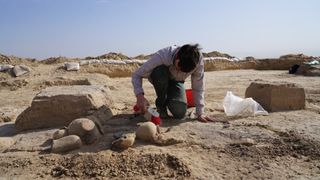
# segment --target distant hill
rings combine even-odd
[[[109,53],[94,57],[90,56],[86,57],[85,59],[109,59],[118,60],[131,59],[131,58],[121,53],[109,52]]]
[[[280,56],[280,59],[288,59],[286,60],[295,59],[311,59],[315,57],[305,55],[303,54],[288,54],[286,55]]]
[[[2,54],[0,54],[0,63],[10,63],[11,61],[11,59],[9,57]]]
[[[122,60],[135,59],[146,60],[150,59],[154,54],[154,53],[147,55],[141,54],[137,56],[133,57],[130,57],[121,53],[111,52],[109,52],[109,53],[98,56],[89,56],[84,58],[88,60],[93,59],[105,59]],[[235,57],[225,53],[222,53],[217,51],[213,51],[208,53],[203,53],[204,57],[222,57],[229,58],[233,58]]]
[[[40,60],[35,59],[31,58],[25,58],[14,56],[10,56],[2,54],[0,54],[0,64],[12,64],[21,63],[22,61],[27,62],[31,62],[38,61],[45,64],[49,64],[60,63],[70,61],[77,61],[81,59],[83,58],[70,58],[61,56],[57,57],[51,57],[46,59]],[[131,59],[147,60],[151,58],[154,54],[145,55],[143,54],[134,57],[130,57],[121,53],[109,52],[111,53],[109,53],[94,57],[95,56],[89,56],[85,58],[86,60],[95,59],[103,59],[122,60],[133,60]],[[310,60],[315,59],[320,60],[320,57],[308,56],[309,55],[299,54],[286,54],[288,55],[283,55],[277,58],[273,58],[271,59],[285,60]],[[213,51],[211,52],[205,53],[204,51],[203,56],[206,57],[222,57],[230,59],[234,58],[234,56],[232,56],[226,53],[222,53],[217,51]],[[251,56],[249,56],[244,59],[249,61],[256,60],[264,60],[269,59],[271,58],[261,58],[257,59]]]
[[[203,53],[203,56],[206,57],[222,57],[229,58],[233,58],[235,57],[225,53],[222,53],[217,51],[213,51],[208,53]]]
[[[221,53],[217,51],[211,51],[213,52],[205,53],[203,51],[203,56],[206,57],[222,57],[229,58],[233,58],[235,57],[225,53]],[[145,60],[150,59],[152,55],[153,55],[155,54],[145,55],[142,54],[132,58],[133,59],[140,59]]]
[[[49,64],[60,63],[68,61],[68,58],[60,56],[58,57],[52,57],[42,60],[41,62],[45,64]]]
[[[144,60],[150,59],[154,54],[153,52],[153,54],[145,55],[142,54],[135,57],[133,57],[133,59],[137,59]]]
[[[0,55],[0,63],[5,64],[14,64],[24,62],[33,62],[37,60],[33,58],[23,58],[15,56],[9,56],[1,54]]]
[[[205,53],[203,51],[203,56],[206,57],[222,57],[229,58],[233,58],[235,57],[225,53],[221,53],[217,51],[211,51],[213,52]],[[145,60],[150,59],[152,55],[154,55],[154,53],[149,55],[139,55],[135,57],[131,58],[134,59],[140,59]]]

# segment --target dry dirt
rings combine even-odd
[[[160,129],[168,136],[177,140],[178,144],[167,146],[158,146],[137,140],[133,147],[121,152],[110,150],[111,143],[115,136],[124,133],[133,132],[137,127],[137,123],[141,121],[141,117],[132,118],[132,108],[135,103],[135,99],[132,89],[130,77],[116,78],[111,78],[105,75],[102,67],[97,71],[92,67],[76,72],[67,72],[60,68],[61,64],[33,64],[31,73],[22,77],[14,78],[5,73],[0,73],[0,137],[10,137],[16,140],[14,144],[0,154],[0,179],[49,179],[58,178],[87,179],[91,178],[102,179],[213,179],[320,179],[320,78],[290,75],[285,71],[235,70],[206,72],[206,113],[218,121],[214,123],[203,123],[187,118],[183,120],[166,119]],[[112,110],[115,116],[104,125],[105,135],[96,143],[65,154],[51,154],[44,150],[51,142],[52,133],[57,129],[48,129],[22,132],[17,135],[14,131],[14,121],[17,115],[30,105],[33,97],[42,89],[48,86],[71,85],[89,85],[92,84],[106,85],[112,92],[115,104]],[[227,91],[231,91],[243,98],[247,86],[256,79],[293,82],[302,85],[306,92],[306,110],[269,113],[269,116],[227,118],[223,113],[222,102]],[[146,97],[152,103],[155,99],[155,93],[152,87],[148,82],[144,81]],[[186,87],[190,87],[190,80],[186,80]]]

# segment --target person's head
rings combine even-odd
[[[178,65],[179,70],[187,73],[192,71],[197,65],[199,61],[200,57],[200,49],[198,44],[193,45],[187,44],[185,45],[184,45],[178,50],[176,58],[176,68]]]

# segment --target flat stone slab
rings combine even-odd
[[[252,82],[246,90],[245,95],[246,98],[251,97],[261,105],[265,109],[270,112],[280,111],[305,109],[305,93],[304,88],[298,85],[293,83],[281,82],[270,82],[260,81],[256,81]]]
[[[47,128],[59,127],[66,126],[73,120],[79,118],[84,117],[103,106],[110,107],[112,103],[112,100],[108,90],[102,86],[85,85],[81,86],[56,86],[47,88],[35,96],[30,107],[23,111],[17,118],[15,124],[17,131],[32,129]]]

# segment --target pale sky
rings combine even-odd
[[[42,59],[54,56],[79,57],[96,56],[110,52],[120,52],[129,56],[136,56],[140,54],[150,54],[164,47],[172,45],[182,45],[186,43],[199,43],[205,52],[215,50],[239,57],[253,56],[258,58],[277,57],[281,55],[292,53],[303,53],[307,55],[320,56],[320,0],[315,0],[0,0],[0,54]]]

